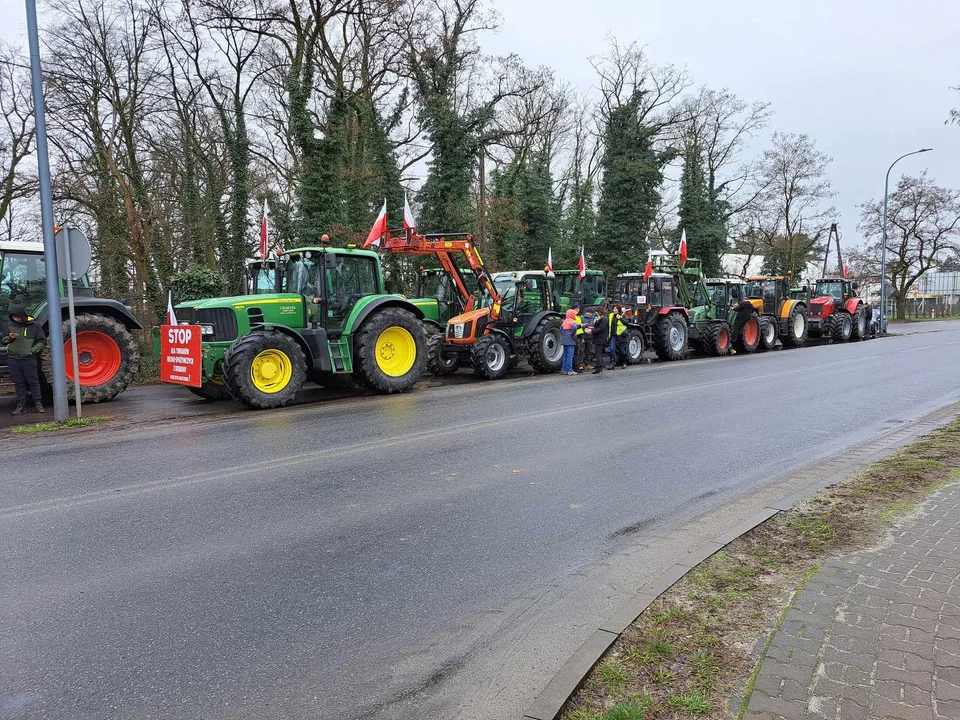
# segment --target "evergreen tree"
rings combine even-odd
[[[493,192],[491,200],[490,240],[499,266],[514,269],[542,269],[546,261],[549,248],[558,244],[559,236],[558,207],[552,191],[552,180],[547,162],[542,157],[529,160],[516,160],[504,169],[493,173]]]
[[[593,200],[593,181],[575,179],[572,189],[571,199],[563,218],[560,246],[554,251],[555,265],[556,269],[576,269],[581,246],[592,253],[595,248],[596,232],[596,213]]]
[[[684,152],[684,161],[681,179],[681,194],[678,212],[680,224],[675,232],[675,243],[678,247],[682,231],[686,230],[689,256],[702,260],[704,273],[708,275],[719,275],[721,271],[721,256],[726,250],[726,225],[721,201],[712,198],[705,175],[702,151],[697,144],[690,144]]]
[[[637,120],[641,97],[639,90],[629,101],[610,111],[604,129],[605,153],[600,165],[603,173],[596,232],[598,242],[590,255],[593,264],[613,274],[628,271],[640,271],[645,264],[648,248],[645,237],[654,220],[661,200],[662,168],[673,156],[672,152],[658,152],[654,146],[656,129]]]

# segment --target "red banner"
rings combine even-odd
[[[195,387],[202,387],[201,334],[201,327],[194,325],[163,325],[160,329],[160,378],[162,382]]]

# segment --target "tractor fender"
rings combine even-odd
[[[845,307],[846,311],[852,315],[854,315],[860,307],[863,302],[861,298],[850,298],[845,302]]]
[[[782,303],[779,315],[780,319],[789,319],[794,307],[798,306],[802,307],[806,307],[804,302],[794,299],[787,299]]]
[[[425,317],[423,311],[411,302],[399,295],[387,295],[374,298],[367,302],[360,301],[345,324],[344,333],[352,336],[368,317],[376,310],[387,307],[396,307],[406,310],[422,321]]]
[[[689,322],[689,315],[688,311],[685,307],[679,306],[666,306],[659,309],[658,314],[664,315],[673,312],[677,312],[682,313],[686,320]]]
[[[440,323],[431,319],[425,317],[421,319],[423,325],[428,326],[428,333],[436,333],[443,334],[446,332],[446,328]]]
[[[277,332],[285,335],[293,339],[303,351],[308,367],[313,367],[318,370],[324,370],[324,364],[329,371],[330,363],[326,342],[326,332],[322,331],[322,342],[315,336],[316,330],[310,329],[298,331],[288,326],[280,324],[264,323],[251,325],[251,332],[262,331]],[[300,333],[310,336],[311,343]],[[246,337],[242,334],[239,338]]]
[[[530,318],[525,325],[523,331],[523,337],[529,336],[540,322],[547,317],[554,317],[562,322],[563,317],[559,312],[548,310],[544,310],[539,312]]]
[[[115,299],[88,297],[75,298],[74,307],[77,314],[84,312],[92,314],[106,315],[118,321],[130,330],[143,330],[142,326],[133,315],[131,309],[127,306]],[[42,327],[48,327],[49,315],[49,306],[45,306],[38,313],[36,320]],[[62,298],[60,304],[61,318],[65,320],[68,316],[68,306],[66,298]]]

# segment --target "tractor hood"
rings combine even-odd
[[[190,301],[178,304],[175,308],[209,309],[232,307],[236,309],[265,304],[292,303],[303,303],[303,298],[300,294],[288,293],[286,294],[272,294],[250,295],[214,298]]]
[[[475,321],[480,318],[487,317],[490,312],[490,308],[479,308],[481,309],[472,310],[452,318],[448,321],[448,325],[452,325],[463,324]]]
[[[759,311],[763,311],[763,300],[760,298],[750,298],[746,300]]]
[[[811,299],[810,304],[813,305],[825,306],[835,302],[834,297],[827,295],[824,296],[819,296]]]

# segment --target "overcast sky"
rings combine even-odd
[[[858,205],[870,198],[882,196],[884,174],[890,162],[905,152],[929,145],[935,151],[901,161],[891,176],[891,186],[902,171],[913,175],[926,168],[940,184],[960,189],[960,126],[943,124],[951,107],[960,107],[960,93],[948,89],[960,83],[960,0],[686,0],[492,0],[503,20],[500,31],[483,39],[486,50],[495,54],[518,53],[529,66],[546,65],[584,92],[596,83],[587,58],[602,51],[607,36],[614,35],[625,44],[636,40],[647,47],[652,60],[687,66],[697,84],[729,88],[746,100],[771,101],[775,114],[769,130],[810,134],[820,149],[834,158],[830,174],[837,196],[838,219],[846,246],[857,244]],[[23,0],[0,0],[0,38],[26,46]]]

